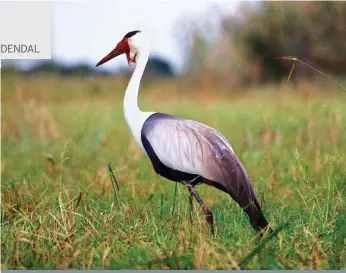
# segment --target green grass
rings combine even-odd
[[[142,109],[165,112],[201,121],[221,131],[229,140],[247,170],[265,214],[275,229],[282,228],[278,235],[261,241],[250,226],[247,218],[231,198],[225,194],[203,184],[196,189],[214,214],[216,237],[212,237],[196,201],[192,225],[188,213],[188,193],[185,187],[174,183],[158,176],[153,170],[150,162],[141,152],[130,135],[122,114],[122,97],[126,82],[117,83],[115,89],[111,89],[111,81],[103,84],[98,80],[25,79],[11,76],[2,78],[2,158],[1,265],[3,269],[235,269],[345,269],[345,191],[342,187],[346,180],[346,95],[329,92],[327,96],[313,91],[319,87],[302,86],[297,92],[281,86],[277,91],[270,87],[262,92],[250,92],[243,96],[223,96],[209,95],[213,100],[206,99],[206,92],[189,94],[171,87],[164,92],[149,86],[143,90],[140,103]],[[120,208],[117,202],[107,168],[109,162],[121,189],[118,194]],[[312,90],[311,95],[301,95],[307,90]]]

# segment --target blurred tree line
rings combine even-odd
[[[204,28],[195,28],[191,34],[192,41],[188,50],[188,65],[187,70],[189,74],[197,76],[206,75],[217,78],[217,81],[224,81],[238,85],[258,84],[270,81],[279,81],[288,76],[292,63],[275,58],[281,56],[294,56],[325,72],[340,75],[346,75],[346,2],[265,2],[242,2],[235,14],[222,18],[220,34],[217,39],[209,39]],[[295,78],[311,78],[317,76],[314,72],[298,64],[294,73]]]
[[[29,75],[57,75],[63,77],[83,77],[99,75],[108,76],[114,73],[117,74],[124,74],[128,73],[128,67],[123,67],[114,72],[102,69],[102,67],[97,69],[93,66],[89,64],[85,63],[81,63],[70,65],[58,61],[53,59],[54,60],[42,61],[36,61],[30,68],[22,69],[11,62],[4,65],[1,72],[18,72],[22,74]],[[145,72],[146,78],[159,77],[169,77],[174,75],[174,71],[170,62],[163,58],[158,56],[154,56],[149,58]]]

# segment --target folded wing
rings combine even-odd
[[[244,168],[234,153],[231,146],[224,136],[212,128],[198,122],[160,113],[155,113],[144,123],[142,133],[149,142],[158,159],[166,166],[174,170],[191,174],[195,174],[220,184],[227,189],[233,198],[239,195],[244,196],[245,200],[253,199],[253,191],[249,180]]]

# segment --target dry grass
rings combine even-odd
[[[197,190],[209,205],[214,214],[216,225],[216,238],[211,238],[202,214],[195,213],[192,226],[188,219],[188,195],[185,188],[179,185],[175,196],[175,184],[164,179],[155,174],[148,159],[141,153],[130,135],[122,115],[122,97],[127,79],[95,79],[25,78],[13,74],[2,77],[2,205],[1,219],[2,235],[2,269],[126,269],[239,269],[345,269],[345,201],[346,131],[346,95],[335,93],[324,86],[299,85],[295,91],[286,86],[267,87],[242,94],[227,93],[226,87],[217,94],[210,88],[200,88],[196,91],[184,93],[191,88],[182,82],[164,82],[155,86],[148,84],[143,88],[140,103],[143,109],[166,112],[201,121],[218,129],[228,138],[246,167],[265,212],[276,229],[285,223],[289,224],[277,237],[265,243],[254,256],[248,256],[258,246],[259,241],[242,212],[228,196],[207,186],[199,186]],[[120,209],[116,204],[111,183],[107,171],[107,163],[111,164],[120,187]]]

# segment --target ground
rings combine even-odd
[[[24,77],[13,73],[2,77],[2,160],[1,265],[3,269],[237,269],[345,269],[345,232],[346,130],[346,95],[327,84],[320,85],[302,84],[293,89],[286,84],[256,88],[240,93],[204,90],[187,92],[190,88],[186,83],[176,86],[174,82],[164,82],[160,85],[144,84],[139,103],[143,110],[164,112],[200,121],[217,129],[229,140],[248,173],[265,215],[275,230],[282,229],[277,235],[261,241],[256,235],[243,212],[229,196],[206,185],[195,187],[214,214],[216,237],[212,237],[204,218],[196,202],[192,224],[188,216],[188,193],[186,188],[158,176],[154,171],[149,160],[139,149],[130,134],[122,114],[122,99],[127,79],[115,80],[106,78],[66,79],[55,77]],[[115,195],[107,169],[108,162],[112,167],[121,190]]]

